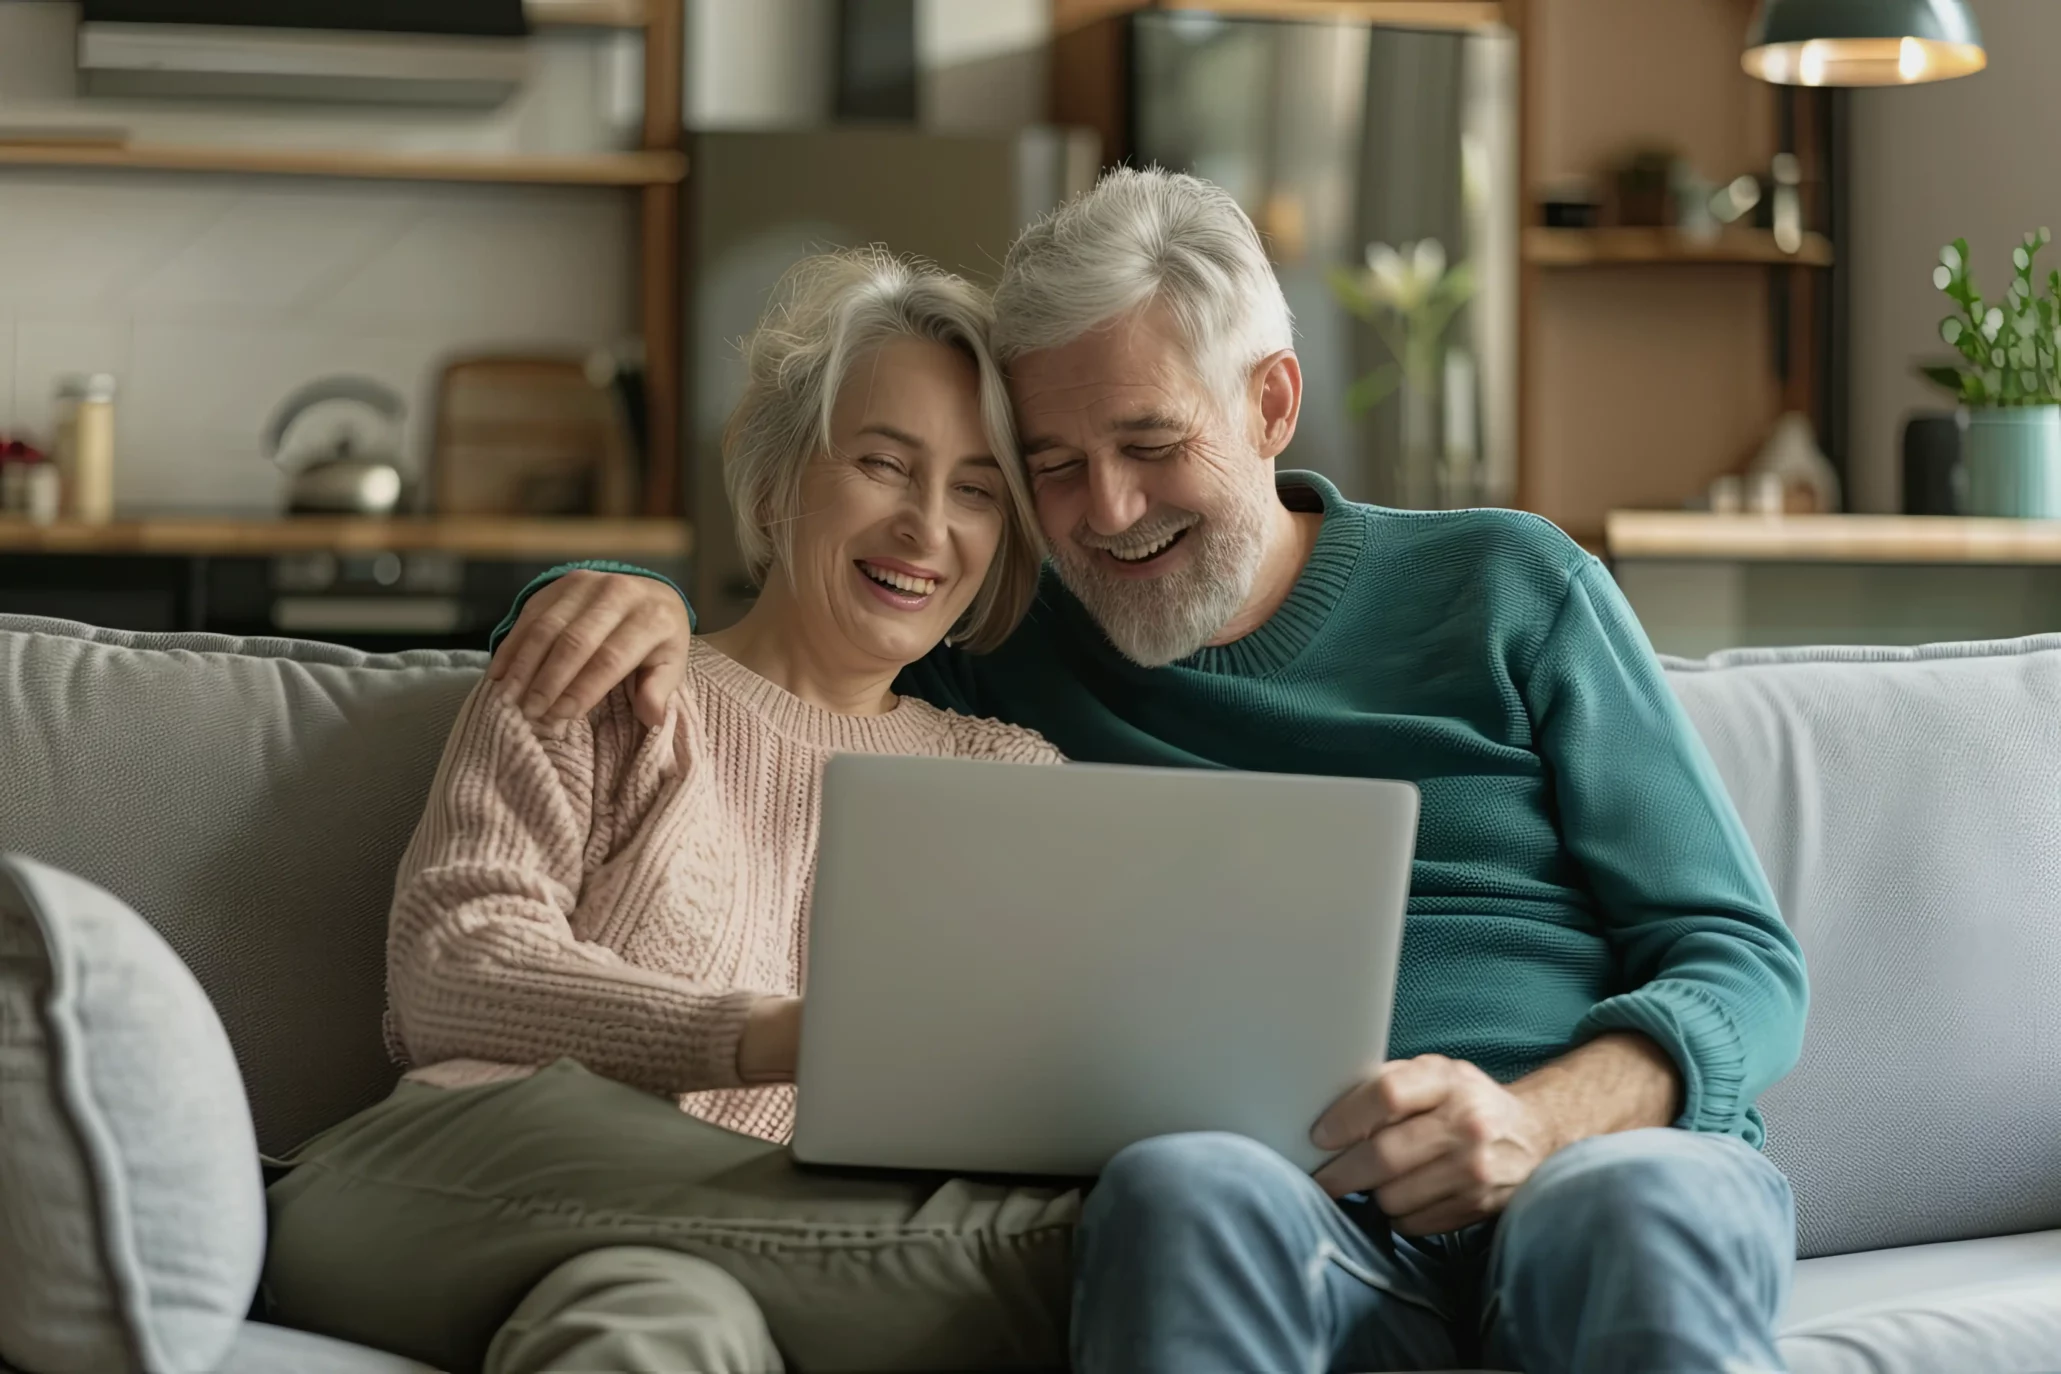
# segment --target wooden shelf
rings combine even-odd
[[[1709,240],[1693,238],[1675,229],[1620,227],[1573,229],[1532,226],[1524,230],[1524,254],[1527,261],[1545,267],[1574,267],[1619,265],[1720,264],[1831,266],[1831,243],[1822,234],[1805,233],[1800,251],[1792,254],[1779,249],[1770,230],[1730,228]]]
[[[1470,30],[1498,26],[1504,22],[1503,5],[1496,0],[1157,0],[1157,5],[1129,4],[1108,6],[1112,12],[1150,7],[1168,10],[1204,11],[1227,17],[1332,20],[1421,29]]]
[[[646,0],[525,0],[524,9],[529,23],[534,26],[564,26],[642,29],[649,21]]]
[[[198,556],[268,556],[295,553],[439,552],[478,557],[565,559],[585,557],[686,557],[693,549],[692,531],[688,523],[678,520],[467,517],[375,519],[351,517],[306,516],[274,519],[150,518],[95,525],[70,521],[40,526],[17,518],[0,518],[0,553]]]
[[[291,149],[241,146],[0,142],[0,166],[127,169],[366,179],[421,180],[550,185],[645,186],[676,184],[686,175],[685,155],[668,150],[563,155]]]
[[[1695,512],[1613,511],[1607,518],[1605,540],[1610,558],[1700,561],[1810,562],[1886,564],[2061,564],[2061,521],[1982,518],[1861,515],[1774,516],[1716,515]]]

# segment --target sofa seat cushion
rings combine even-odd
[[[2061,1365],[2061,1229],[2028,1234],[1924,1245],[1819,1258],[1799,1263],[1780,1346],[1794,1374],[1929,1374],[1964,1370],[1995,1374],[2047,1374]]]
[[[264,1323],[245,1322],[225,1360],[214,1370],[213,1374],[331,1374],[438,1374],[430,1366],[360,1345]]]

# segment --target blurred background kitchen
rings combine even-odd
[[[130,628],[308,636],[372,648],[479,646],[517,588],[542,567],[573,557],[622,557],[677,574],[714,624],[748,600],[719,486],[717,435],[738,381],[734,347],[784,266],[812,248],[877,239],[990,281],[1014,233],[1115,162],[1161,162],[1225,184],[1264,229],[1295,314],[1309,391],[1289,464],[1320,470],[1357,498],[1418,508],[1510,503],[1539,511],[1611,561],[1661,648],[1693,653],[1734,643],[1945,638],[2061,628],[2061,525],[1967,519],[1952,404],[1929,401],[1911,366],[1939,352],[1931,274],[1939,243],[1969,232],[2004,253],[2048,199],[2010,159],[1946,154],[2043,98],[2031,57],[2061,29],[2041,0],[1985,0],[1991,72],[1905,92],[1769,86],[1740,67],[1751,0],[83,0],[0,0],[0,607]]]

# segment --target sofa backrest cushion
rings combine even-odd
[[[1807,958],[1812,997],[1799,1067],[1762,1099],[1770,1154],[1795,1184],[1801,1255],[1816,1255],[2061,1226],[2061,634],[2013,641],[1889,649],[1734,650],[1697,663],[1668,661],[1669,680],[1710,748]]]
[[[479,675],[485,655],[420,651],[384,656],[299,641],[127,633],[38,618],[0,616],[0,846],[88,878],[120,898],[157,928],[199,979],[218,1011],[243,1073],[261,1149],[278,1153],[383,1096],[398,1075],[381,1042],[386,917],[399,856],[417,820],[456,709]]]

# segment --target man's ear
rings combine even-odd
[[[1255,365],[1252,375],[1257,404],[1254,412],[1257,431],[1254,437],[1260,454],[1271,461],[1286,449],[1295,433],[1302,395],[1302,381],[1298,359],[1294,351],[1285,349],[1267,356]]]

